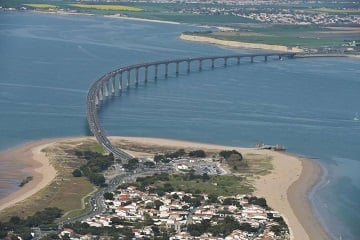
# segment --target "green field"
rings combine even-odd
[[[136,11],[134,12],[142,11],[143,9],[136,7],[120,5],[102,4],[70,4],[68,5],[77,8],[88,9],[92,9],[106,11]]]
[[[24,6],[33,7],[31,8],[46,9],[56,9],[57,7],[56,5],[50,4],[37,4],[33,3],[31,4],[24,4]]]
[[[293,47],[315,48],[322,47],[339,47],[344,43],[344,39],[352,39],[354,34],[350,32],[346,33],[340,30],[332,30],[324,27],[312,26],[296,26],[270,25],[266,27],[251,27],[251,26],[242,28],[238,31],[228,32],[204,32],[184,33],[186,34],[209,37],[221,40],[245,42],[250,43],[257,43],[273,45],[279,45]]]

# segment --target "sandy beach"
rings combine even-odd
[[[26,176],[32,176],[33,180],[26,184],[18,190],[12,193],[4,198],[0,199],[0,211],[21,201],[31,196],[39,191],[49,184],[56,176],[56,172],[53,166],[51,165],[49,160],[46,156],[41,150],[55,143],[57,140],[42,140],[22,145],[8,150],[0,154],[0,162],[6,161],[18,166],[19,168],[18,176],[23,176],[22,179]]]
[[[244,148],[175,140],[152,138],[130,137],[109,137],[113,142],[120,141],[126,141],[133,144],[161,146],[175,148],[186,148],[210,150],[230,150],[235,149],[239,151],[244,155],[249,154],[265,154],[272,157],[272,163],[274,168],[271,173],[253,181],[256,189],[254,195],[261,197],[265,197],[269,205],[283,215],[290,228],[292,239],[306,240],[309,239],[330,239],[325,232],[311,210],[310,202],[307,197],[309,192],[312,188],[320,179],[322,172],[320,166],[311,160],[279,152],[268,150],[261,150],[254,148]],[[23,187],[0,200],[0,211],[5,208],[25,199],[37,192],[50,183],[56,177],[56,171],[51,165],[49,160],[41,150],[53,144],[63,141],[80,141],[90,138],[67,138],[43,140],[34,142],[17,147],[0,154],[0,161],[12,161],[24,166],[24,170],[35,178]]]
[[[196,36],[184,34],[180,34],[180,39],[190,41],[191,41],[214,44],[219,45],[231,47],[243,48],[258,49],[270,50],[274,51],[295,52],[302,52],[302,49],[301,49],[297,47],[288,48],[287,46],[275,45],[266,44],[252,43],[241,42],[235,41],[231,41],[221,40],[213,38],[200,36]]]

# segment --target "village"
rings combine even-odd
[[[206,194],[194,194],[182,191],[178,192],[166,192],[162,197],[155,193],[145,192],[138,190],[135,186],[130,186],[124,189],[121,189],[109,194],[111,199],[106,200],[107,211],[82,221],[90,227],[114,227],[118,229],[124,228],[125,226],[130,227],[134,239],[152,239],[161,233],[166,232],[171,240],[190,239],[237,239],[241,240],[250,239],[256,240],[289,239],[289,235],[282,218],[278,212],[274,211],[267,206],[265,199],[244,195],[229,196],[225,197],[221,196],[216,197]],[[59,234],[63,236],[67,235],[72,239],[78,239],[82,240],[95,239],[95,236],[77,234],[72,228],[66,228]],[[225,225],[229,222],[229,226]],[[105,235],[102,239],[106,239]]]
[[[141,166],[146,166],[151,159],[141,158],[133,175],[126,178],[113,190],[103,193],[104,203],[103,210],[82,219],[81,223],[72,223],[65,226],[59,236],[77,240],[97,239],[99,234],[89,234],[101,232],[101,239],[113,239],[103,233],[111,230],[121,232],[120,237],[127,239],[170,239],[174,240],[187,239],[239,239],[264,240],[289,239],[289,233],[287,225],[281,215],[268,206],[265,199],[246,194],[221,195],[197,190],[184,186],[183,191],[173,186],[173,181],[182,182],[186,185],[201,184],[208,184],[215,188],[224,188],[211,179],[221,176],[229,176],[229,172],[220,164],[220,160],[227,161],[242,161],[242,155],[235,150],[219,152],[221,157],[207,157],[203,150],[190,151],[186,157],[182,149],[172,153],[163,155],[155,155],[153,160],[156,164],[153,169],[163,168],[167,172],[154,172],[149,175],[141,174]],[[120,171],[129,171],[127,168]]]

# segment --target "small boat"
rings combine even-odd
[[[277,145],[279,144],[273,145],[262,144],[264,143],[260,144],[257,144],[254,146],[260,149],[266,149],[276,151],[285,151],[286,149],[287,148],[283,145]]]
[[[353,121],[360,121],[360,119],[358,113],[356,113],[354,119],[353,117]]]

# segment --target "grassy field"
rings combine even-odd
[[[24,6],[26,6],[34,8],[43,9],[54,9],[58,7],[56,5],[48,4],[38,4],[32,3],[34,4],[24,4]]]
[[[143,9],[136,7],[120,5],[109,5],[99,4],[94,5],[90,4],[69,4],[69,6],[76,7],[76,8],[91,9],[106,11],[133,11],[137,12],[139,11],[143,11]]]
[[[162,187],[166,183],[170,183],[173,188],[177,191],[193,192],[197,192],[218,195],[227,196],[239,194],[250,194],[253,190],[252,186],[245,180],[247,179],[237,176],[232,176],[224,175],[214,176],[210,176],[210,179],[206,181],[200,179],[190,180],[184,180],[181,175],[171,175],[169,181],[158,182],[153,185],[156,187]]]
[[[360,14],[360,9],[338,9],[332,8],[322,7],[320,8],[310,9],[304,10],[305,12],[312,13],[320,13],[337,14]]]
[[[352,39],[353,37],[351,33],[346,34],[344,31],[337,31],[315,26],[275,26],[261,27],[252,27],[242,28],[238,31],[226,32],[203,32],[192,33],[195,35],[209,37],[221,40],[235,41],[253,43],[257,43],[275,45],[280,45],[292,47],[298,46],[301,47],[308,47],[310,48],[340,46],[344,43],[344,39]]]

